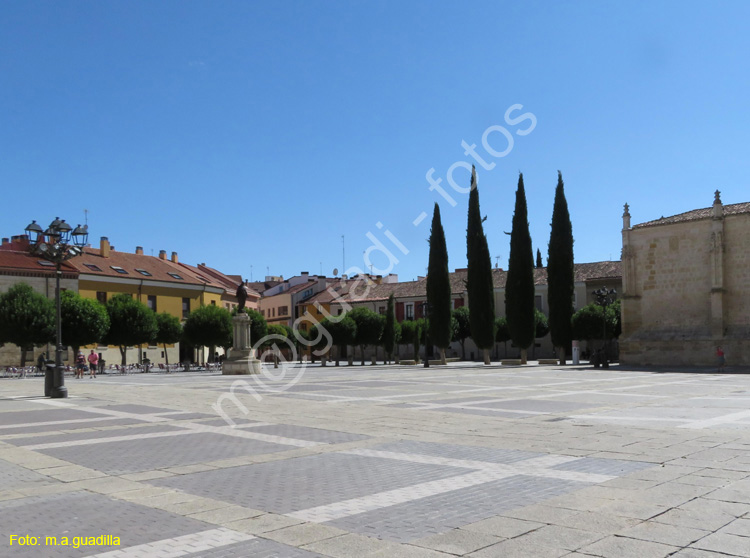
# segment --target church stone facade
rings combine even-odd
[[[641,365],[714,365],[717,345],[724,348],[728,365],[750,365],[750,203],[723,205],[717,190],[712,207],[701,209],[632,226],[627,203],[623,217],[622,269],[623,273],[622,331],[620,341],[620,355],[622,363]]]

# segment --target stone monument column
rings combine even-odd
[[[724,214],[723,205],[720,199],[720,192],[716,189],[714,202],[712,208],[712,217],[710,243],[710,262],[711,284],[710,298],[711,302],[711,314],[710,318],[711,330],[711,335],[716,343],[724,337],[724,282],[723,265],[724,261],[723,257],[725,249],[724,238]]]

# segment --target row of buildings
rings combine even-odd
[[[631,364],[685,365],[713,363],[716,347],[723,346],[730,363],[750,365],[750,203],[723,205],[716,191],[713,206],[631,226],[631,217],[627,204],[623,215],[622,260],[575,264],[575,310],[594,301],[593,291],[602,287],[615,290],[622,299],[623,332],[620,341],[621,361]],[[217,305],[230,310],[238,304],[236,292],[241,276],[226,274],[202,263],[194,266],[180,262],[176,252],[161,251],[158,256],[145,255],[140,246],[133,252],[119,251],[103,236],[98,248],[90,247],[63,265],[62,287],[104,302],[115,293],[128,293],[157,312],[168,312],[182,319],[201,305]],[[397,275],[331,278],[303,273],[292,278],[266,277],[265,281],[245,282],[248,294],[246,305],[261,312],[269,324],[293,325],[298,319],[300,329],[308,329],[329,315],[340,315],[350,307],[365,306],[378,313],[385,313],[389,295],[395,295],[397,321],[422,318],[426,301],[426,277],[399,283]],[[54,297],[55,268],[29,251],[29,239],[22,235],[3,240],[0,249],[0,293],[15,283],[25,282],[50,298]],[[149,359],[152,363],[207,360],[205,349],[188,349],[177,344],[171,347],[144,346],[128,349],[128,363]],[[451,273],[453,308],[467,305],[466,269],[458,269]],[[548,315],[546,267],[535,269],[536,307]],[[495,268],[493,274],[496,314],[504,316],[506,270]],[[549,335],[536,341],[530,353],[534,358],[554,356]],[[0,347],[0,365],[17,364],[20,355],[18,347]],[[110,363],[120,362],[119,350],[104,346],[94,348]],[[517,350],[509,343],[496,348],[495,356],[515,356]],[[481,353],[467,340],[467,356],[478,359]],[[458,343],[448,351],[449,356],[460,355]],[[401,346],[402,357],[411,354],[409,346]]]

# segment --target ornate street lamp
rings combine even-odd
[[[88,240],[88,227],[79,225],[74,229],[63,220],[56,218],[45,231],[34,220],[25,230],[30,239],[30,252],[56,264],[56,283],[55,292],[56,314],[56,339],[55,362],[54,370],[47,369],[45,376],[45,396],[56,398],[67,398],[67,389],[64,385],[64,369],[62,363],[61,323],[60,280],[62,274],[61,264],[65,261],[81,254]]]
[[[592,293],[596,298],[596,303],[602,307],[603,311],[603,349],[602,368],[609,368],[608,356],[607,351],[608,343],[606,337],[606,309],[616,298],[617,293],[615,289],[608,290],[606,286],[596,290]]]

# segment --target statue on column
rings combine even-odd
[[[238,300],[238,307],[237,309],[240,313],[245,307],[248,294],[248,290],[241,278],[241,281],[236,291],[236,296]]]

